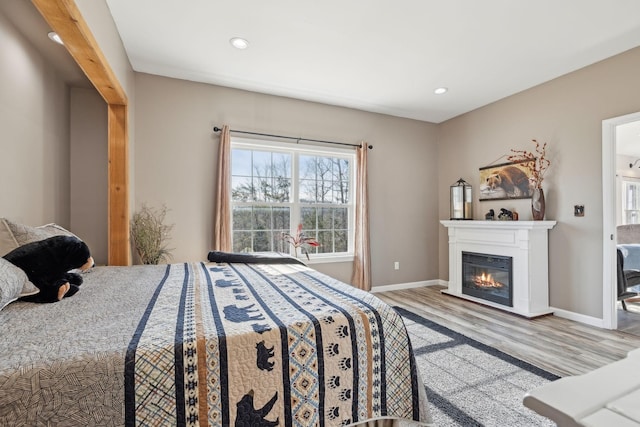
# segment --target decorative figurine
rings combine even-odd
[[[488,220],[494,220],[495,214],[494,210],[492,209],[490,209],[488,213],[485,214],[485,219]]]
[[[501,208],[501,212],[498,217],[498,219],[503,220],[513,220],[513,213],[510,211],[504,208]]]

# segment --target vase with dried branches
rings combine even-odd
[[[532,141],[535,145],[535,152],[524,150],[510,150],[513,154],[507,157],[509,161],[516,162],[526,162],[526,166],[530,173],[530,179],[533,190],[532,195],[532,216],[534,220],[540,220],[544,219],[546,206],[545,205],[544,192],[542,188],[542,183],[546,172],[551,164],[547,157],[547,143],[541,144],[534,138]]]
[[[165,204],[160,208],[152,208],[143,203],[141,209],[134,214],[131,220],[130,229],[131,240],[138,256],[143,264],[158,264],[171,258],[171,250],[167,246],[167,241],[169,238],[169,233],[172,229],[174,225],[167,225],[164,223],[167,211]]]

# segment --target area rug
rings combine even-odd
[[[527,391],[559,378],[555,375],[460,334],[400,307],[394,307],[403,318],[411,339],[418,367],[425,385],[435,426],[556,426],[553,422],[526,408],[522,403],[523,397]]]

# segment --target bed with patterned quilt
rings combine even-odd
[[[231,262],[198,262],[155,266],[97,267],[84,275],[84,284],[76,295],[53,304],[13,302],[0,312],[0,425],[23,426],[51,425],[230,426],[346,426],[374,420],[425,425],[430,423],[426,397],[401,316],[375,296],[342,283],[303,265]]]

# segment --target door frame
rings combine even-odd
[[[617,329],[617,295],[616,246],[617,242],[616,233],[616,145],[616,126],[640,120],[640,112],[607,119],[602,121],[602,180],[603,202],[603,321],[603,327],[609,329]]]

